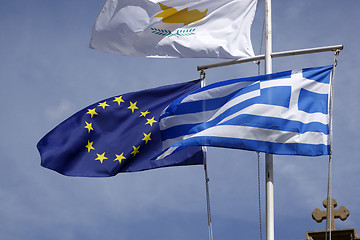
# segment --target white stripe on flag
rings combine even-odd
[[[156,158],[155,160],[159,160],[163,159],[168,156],[172,154],[178,147],[171,147],[169,148]]]
[[[211,99],[224,97],[230,94],[254,83],[254,81],[250,81],[252,82],[239,82],[222,86],[205,90],[192,94],[183,99],[181,102],[182,103],[194,101],[206,100]]]

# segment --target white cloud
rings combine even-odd
[[[45,110],[45,114],[48,120],[53,121],[55,121],[65,119],[65,117],[74,112],[74,104],[69,101],[65,99],[62,99],[58,104],[58,105],[54,107],[48,108]]]

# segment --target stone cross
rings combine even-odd
[[[323,201],[323,205],[326,209],[328,209],[324,211],[322,211],[318,208],[317,208],[313,211],[312,216],[315,221],[319,223],[323,221],[321,220],[327,219],[327,229],[329,232],[330,228],[330,221],[331,223],[331,230],[335,230],[335,224],[334,222],[335,218],[339,218],[343,221],[346,220],[350,213],[350,212],[346,207],[342,206],[338,209],[334,209],[337,205],[337,201],[335,199],[329,198],[330,209],[328,205],[327,207],[328,202],[328,198]],[[331,208],[331,211],[327,211],[327,210],[330,210]],[[330,212],[332,213],[330,217]]]

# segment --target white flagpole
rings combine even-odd
[[[273,154],[266,154],[265,156],[266,168],[266,172],[265,170],[266,178],[265,176],[266,182],[266,240],[274,240],[274,200],[273,177]],[[269,74],[272,73],[272,37],[271,14],[271,0],[265,0],[265,74]]]

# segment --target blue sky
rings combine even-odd
[[[120,94],[168,84],[196,79],[200,76],[195,66],[220,61],[215,59],[149,59],[114,55],[89,49],[89,44],[92,27],[104,1],[84,0],[46,1],[42,0],[14,1],[2,0],[0,11],[0,97],[1,101],[0,150],[0,239],[59,239],[63,240],[80,239],[208,239],[204,174],[202,166],[165,168],[135,173],[120,174],[110,178],[82,178],[66,177],[41,167],[36,145],[43,136],[58,124],[79,110],[100,100]],[[360,83],[357,71],[360,65],[359,57],[359,1],[312,0],[292,1],[278,0],[273,2],[273,52],[280,51],[343,44],[345,49],[339,55],[335,79],[333,158],[332,173],[332,194],[339,206],[344,205],[350,210],[350,217],[344,222],[336,220],[336,228],[357,228],[360,232],[360,190],[359,138],[360,98]],[[257,154],[253,152],[228,149],[208,148],[208,162],[214,239],[259,239]],[[305,239],[305,231],[325,230],[325,223],[316,223],[310,216],[315,208],[323,209],[322,202],[326,197],[327,185],[328,157],[309,158],[305,157],[274,156],[275,234],[276,239]],[[292,57],[273,59],[273,72],[333,64],[333,52]],[[257,75],[257,67],[253,62],[206,71],[207,83],[234,78]],[[255,53],[259,55],[264,2],[260,1],[252,29],[252,40]],[[261,154],[260,165],[263,240],[265,239],[264,156]]]

